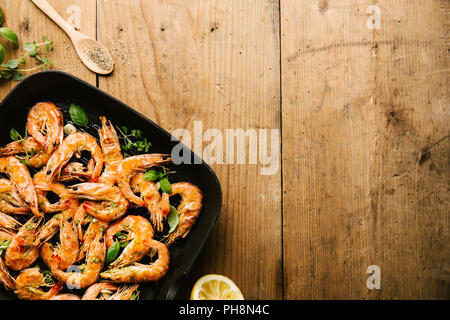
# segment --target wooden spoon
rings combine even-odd
[[[92,71],[98,74],[106,75],[112,73],[114,66],[114,62],[112,57],[108,50],[102,44],[91,38],[77,31],[61,17],[49,3],[45,0],[30,0],[38,7],[60,27],[67,33],[73,43],[77,53],[84,64]]]

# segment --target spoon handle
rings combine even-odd
[[[65,21],[49,3],[45,0],[31,0],[34,4],[59,26],[71,37],[73,36],[76,31],[70,24]]]

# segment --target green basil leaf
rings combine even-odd
[[[15,43],[17,46],[19,42],[17,35],[14,31],[10,29],[5,27],[1,27],[0,30],[0,35],[11,42]]]
[[[172,188],[170,183],[168,179],[166,178],[164,178],[160,180],[160,187],[163,192],[168,194],[172,194]]]
[[[0,44],[0,63],[4,63],[3,62],[6,56],[6,51],[4,47],[2,47],[4,46]]]
[[[147,171],[143,176],[144,179],[148,181],[153,181],[157,180],[161,178],[161,173],[155,170],[149,170],[151,171]]]
[[[88,120],[87,116],[85,112],[81,107],[74,104],[73,103],[70,107],[70,114],[72,121],[76,124],[80,126],[86,127],[88,122]]]
[[[177,209],[175,207],[171,206],[171,209],[168,215],[167,220],[170,228],[169,233],[172,233],[177,227],[179,223],[179,217]]]
[[[110,248],[108,249],[106,259],[106,263],[109,264],[116,260],[119,255],[120,251],[120,245],[119,241],[116,240]]]

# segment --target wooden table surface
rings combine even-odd
[[[374,299],[449,298],[449,165],[449,43],[450,2],[446,0],[210,0],[49,0],[60,14],[88,35],[96,37],[110,49],[116,60],[114,75],[98,78],[81,64],[67,36],[28,0],[3,0],[0,4],[4,10],[7,26],[17,31],[21,44],[47,36],[55,41],[54,50],[48,55],[54,63],[53,69],[66,71],[91,83],[141,112],[170,132],[183,128],[193,132],[195,121],[201,121],[204,130],[214,128],[225,134],[225,129],[278,129],[281,135],[279,170],[273,175],[261,175],[264,164],[212,164],[221,182],[223,190],[223,209],[219,220],[179,298],[186,298],[195,280],[205,273],[219,273],[230,277],[238,284],[247,299]],[[369,265],[378,265],[381,273],[381,290],[368,290],[366,283]],[[4,97],[16,83],[3,80],[0,85],[0,98]],[[2,40],[11,57],[17,57],[23,49],[14,49]]]

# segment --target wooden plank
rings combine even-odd
[[[111,48],[116,60],[116,68],[113,76],[99,79],[100,87],[149,117],[171,132],[176,129],[188,129],[193,136],[193,121],[201,121],[204,129],[216,128],[225,136],[225,129],[278,129],[280,108],[279,37],[278,3],[273,1],[208,1],[174,0],[168,1],[100,0],[98,8],[98,39]],[[282,299],[281,248],[281,181],[279,173],[274,176],[263,176],[259,173],[262,165],[216,165],[212,165],[221,180],[224,195],[222,213],[214,232],[194,269],[185,291],[180,297],[188,298],[188,292],[197,278],[205,273],[218,273],[231,277],[240,287],[247,299]]]
[[[41,42],[44,34],[50,39],[54,39],[54,50],[46,55],[50,58],[53,63],[52,69],[66,71],[87,81],[93,84],[96,84],[96,75],[89,71],[82,63],[79,59],[68,36],[30,1],[5,0],[1,3],[5,16],[6,21],[5,25],[13,30],[17,33],[20,42],[19,48],[15,48],[5,41],[1,40],[8,52],[8,56],[5,60],[19,57],[24,53],[23,46],[25,43],[34,41]],[[94,1],[86,0],[52,0],[48,2],[66,19],[79,23],[81,32],[95,38],[96,34],[96,5]],[[0,81],[0,100],[18,83],[13,81]],[[34,62],[29,62],[25,68],[33,68]],[[30,73],[24,73],[25,77]]]
[[[448,1],[352,1],[309,1],[281,0],[282,95],[284,220],[284,252],[285,298],[290,299],[373,299],[448,298],[449,207],[448,188],[449,177],[448,50]],[[379,265],[381,272],[381,290],[368,290],[366,285],[368,265]],[[378,7],[381,15],[380,29],[368,20]]]

